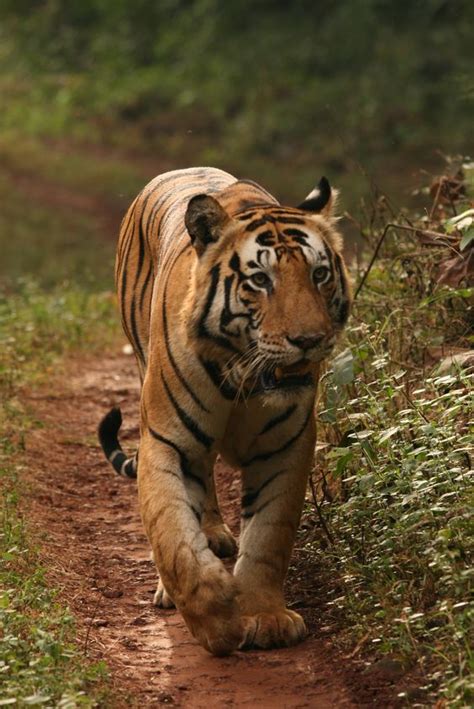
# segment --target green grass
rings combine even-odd
[[[330,602],[344,611],[359,640],[369,631],[368,644],[377,645],[377,653],[395,653],[409,664],[419,663],[427,678],[426,689],[437,688],[452,699],[468,699],[471,691],[468,675],[473,669],[467,634],[474,617],[468,602],[472,588],[472,532],[473,474],[469,453],[473,446],[466,422],[473,417],[472,378],[461,372],[443,376],[408,381],[407,372],[393,364],[379,343],[377,330],[365,335],[363,349],[357,331],[351,333],[356,379],[351,386],[338,385],[339,396],[343,388],[350,390],[340,396],[336,407],[338,426],[346,433],[352,431],[345,446],[333,447],[328,456],[328,464],[340,482],[340,498],[337,504],[323,503],[322,510],[327,515],[335,544],[329,549],[318,553],[330,558],[343,582],[343,594]],[[323,420],[332,416],[333,411],[327,409],[320,414]],[[327,376],[327,387],[334,386],[334,373]],[[361,351],[364,357],[365,371],[361,368]]]
[[[17,293],[0,293],[0,389],[4,402],[11,398],[22,384],[40,381],[53,372],[59,357],[73,350],[97,349],[106,345],[118,330],[114,296],[110,292],[94,293],[69,284],[63,284],[52,291],[44,292],[32,281],[17,283]]]
[[[21,485],[13,467],[2,462],[0,466],[0,483],[3,495],[2,532],[0,536],[0,629],[0,706],[13,705],[19,706],[42,705],[62,707],[95,706],[105,695],[107,672],[104,662],[92,663],[82,656],[81,649],[74,645],[74,619],[56,596],[56,592],[49,587],[42,564],[24,521],[18,498],[18,489]]]
[[[3,498],[0,539],[0,706],[10,705],[26,706],[34,704],[63,707],[94,706],[101,703],[107,695],[107,671],[104,663],[91,663],[83,654],[83,649],[74,644],[74,619],[49,585],[34,538],[27,525],[27,507],[22,495],[25,485],[22,475],[22,458],[23,442],[31,427],[39,424],[31,419],[21,402],[21,386],[39,384],[55,374],[61,357],[71,351],[103,349],[116,337],[117,327],[113,297],[108,293],[94,294],[64,284],[48,294],[29,281],[19,284],[15,294],[0,294],[0,490]]]

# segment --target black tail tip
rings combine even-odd
[[[98,432],[100,440],[109,440],[111,437],[115,439],[122,424],[122,416],[120,408],[114,407],[104,416],[99,425]]]

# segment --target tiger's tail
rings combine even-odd
[[[103,450],[106,457],[118,474],[130,478],[136,478],[137,474],[138,452],[128,458],[123,451],[118,439],[118,433],[122,423],[122,417],[120,408],[112,408],[104,417],[100,423],[98,429],[98,437]]]

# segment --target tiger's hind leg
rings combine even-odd
[[[210,549],[220,558],[225,558],[234,556],[237,553],[238,545],[229,528],[224,522],[219,508],[215,485],[215,477],[211,474],[209,482],[209,488],[204,505],[201,523],[201,527],[207,538]]]
[[[175,603],[171,596],[165,588],[161,578],[160,578],[158,582],[157,589],[154,595],[153,602],[154,605],[160,608],[168,609],[175,608]]]

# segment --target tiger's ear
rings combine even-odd
[[[332,189],[326,177],[322,177],[319,183],[298,207],[301,210],[323,214],[324,216],[329,217],[333,216],[333,212],[338,192]]]
[[[188,205],[185,215],[185,224],[191,238],[191,242],[200,256],[209,244],[218,240],[224,226],[230,221],[230,217],[220,204],[211,196],[204,194],[199,194],[191,199]]]

